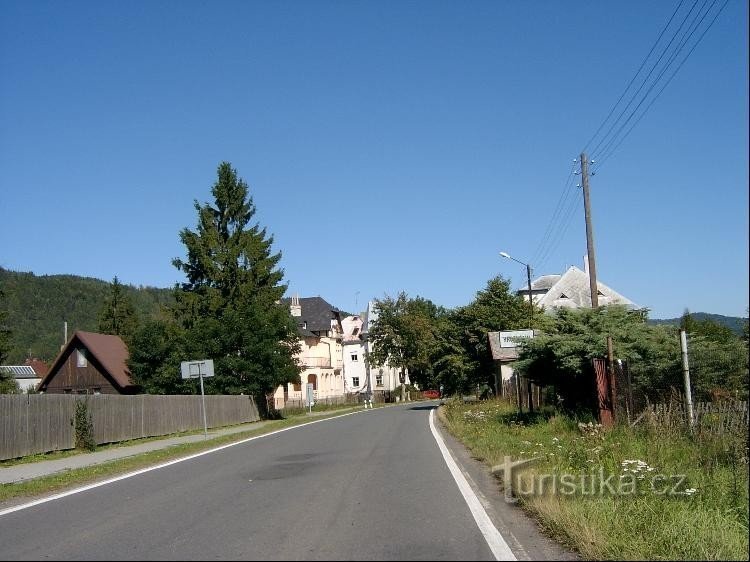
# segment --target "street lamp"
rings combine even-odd
[[[514,258],[505,252],[500,252],[501,257],[515,261],[525,266],[527,274],[528,293],[530,316],[530,329],[533,329],[533,319],[534,311],[532,295],[531,276],[531,268],[529,264]],[[531,382],[529,379],[528,384],[528,404],[529,412],[533,412],[533,400]],[[520,393],[519,391],[518,399],[519,411],[520,409]],[[517,385],[518,388],[518,377],[516,377]]]
[[[533,329],[533,302],[532,297],[531,274],[531,269],[530,265],[515,258],[514,258],[505,252],[500,252],[500,256],[518,262],[526,267],[528,288],[529,297],[530,313],[530,328]]]

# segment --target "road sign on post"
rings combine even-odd
[[[307,400],[309,411],[311,413],[311,409],[314,404],[314,387],[313,383],[307,383],[306,388]]]
[[[214,369],[213,360],[208,359],[206,360],[198,360],[181,362],[181,375],[183,379],[196,378],[200,378],[200,383],[202,402],[202,409],[204,425],[204,435],[207,440],[207,424],[203,378],[214,376]]]

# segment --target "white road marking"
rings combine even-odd
[[[157,470],[179,463],[220,451],[227,448],[246,443],[251,441],[309,425],[351,415],[358,413],[358,411],[353,412],[285,428],[264,434],[251,437],[207,450],[191,455],[128,473],[99,482],[70,490],[16,506],[0,510],[0,517],[8,514],[26,509],[42,504],[60,499],[76,494],[107,485],[129,478],[152,471]]]
[[[496,560],[515,561],[516,557],[501,534],[493,524],[489,516],[451,455],[441,436],[436,429],[434,421],[434,408],[430,413],[429,420],[430,428],[446,463],[476,522]]]

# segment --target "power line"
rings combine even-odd
[[[625,139],[645,115],[687,60],[691,55],[728,3],[728,0],[725,0],[711,21],[682,60],[636,120],[612,148],[612,144],[617,137],[616,134],[611,142],[605,148],[602,155],[598,159],[598,164],[596,169],[599,170],[601,166],[610,156],[614,154]],[[697,24],[679,49],[674,55],[672,60],[677,57],[692,36],[706,17],[718,0],[714,0],[711,5]],[[649,90],[639,105],[641,105],[668,67],[667,65]],[[635,114],[636,109],[631,117]]]
[[[638,70],[633,76],[623,92],[617,101],[612,107],[606,117],[586,144],[582,150],[584,153],[588,147],[610,118],[632,85],[650,57],[677,13],[685,0],[680,0],[677,6],[648,53],[642,62]]]
[[[605,134],[591,151],[594,156],[599,155],[599,149],[608,139],[613,130],[618,124],[643,89],[677,37],[677,36],[697,4],[699,0],[695,0],[692,6],[681,22],[679,26],[675,31],[667,44],[662,50],[657,60],[654,62],[645,78],[615,120],[614,120]]]
[[[540,257],[554,230],[556,223],[556,221],[564,206],[569,194],[570,185],[572,185],[572,180],[574,176],[574,172],[576,165],[576,160],[574,160],[569,173],[565,181],[560,197],[557,202],[556,206],[542,238],[533,255],[532,256],[531,263],[535,263],[537,257]]]

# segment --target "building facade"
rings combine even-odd
[[[306,404],[306,384],[312,384],[314,401],[343,396],[345,392],[343,369],[343,357],[341,311],[320,297],[311,297],[307,298],[293,297],[288,299],[283,299],[282,303],[288,305],[292,316],[297,322],[301,350],[297,356],[298,362],[302,369],[299,384],[289,384],[280,386],[274,393],[273,400],[275,409],[283,409],[289,402],[297,405]]]

